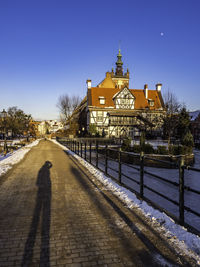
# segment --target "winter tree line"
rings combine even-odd
[[[15,106],[11,107],[10,107],[5,111],[1,112],[0,121],[0,137],[4,139],[5,134],[13,138],[19,136],[27,135],[28,134],[34,136],[35,136],[35,130],[33,126],[33,124],[31,124],[32,118],[31,114],[27,114],[22,110]]]
[[[181,144],[187,146],[192,147],[194,144],[193,137],[191,133],[191,125],[189,113],[186,108],[185,103],[181,104],[178,100],[176,96],[172,93],[168,91],[164,96],[165,110],[166,108],[166,115],[163,120],[164,121],[163,128],[163,134],[164,138],[168,139],[168,144],[170,144],[171,140],[179,140]]]

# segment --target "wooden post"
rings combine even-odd
[[[87,152],[86,148],[87,150],[87,143],[85,141],[85,160],[87,160],[87,153],[86,155]]]
[[[79,146],[80,142],[78,140],[78,149],[77,153],[79,156]]]
[[[184,156],[181,156],[179,163],[179,223],[182,225],[184,225]]]
[[[105,148],[105,174],[107,174],[108,164],[108,145],[106,145]]]
[[[91,164],[91,140],[90,142],[90,149],[89,153],[90,151],[89,156],[89,161]]]
[[[119,148],[118,155],[118,174],[119,182],[121,185],[121,148]]]
[[[96,141],[96,166],[98,169],[98,141]]]
[[[76,152],[77,149],[77,145],[75,140],[75,155],[77,151]]]
[[[144,153],[145,152],[141,151],[140,156],[140,197],[143,198],[144,194]]]
[[[82,141],[81,143],[81,159],[82,157]]]

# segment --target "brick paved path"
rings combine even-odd
[[[152,229],[138,213],[127,209],[91,175],[73,159],[68,156],[61,148],[49,141],[41,141],[39,145],[31,150],[22,162],[16,166],[4,177],[0,177],[0,266],[127,266],[164,266],[168,263],[175,267],[179,265],[189,266],[190,260],[177,255],[175,251]]]

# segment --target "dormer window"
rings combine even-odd
[[[105,103],[105,97],[101,96],[99,96],[99,98],[100,104],[104,105]]]
[[[154,107],[154,100],[150,99],[148,100],[149,104],[150,107]]]

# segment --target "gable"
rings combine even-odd
[[[106,88],[115,88],[115,84],[112,79],[111,77],[111,73],[109,72],[106,73],[106,78],[100,83],[99,83],[97,87]]]
[[[132,99],[136,98],[134,96],[127,87],[125,87],[122,89],[117,93],[113,96],[113,100],[124,98],[127,99]]]
[[[124,87],[124,88],[115,95],[114,95],[113,99],[115,106],[116,109],[134,109],[134,102],[135,98],[132,93],[131,93],[127,87]]]

